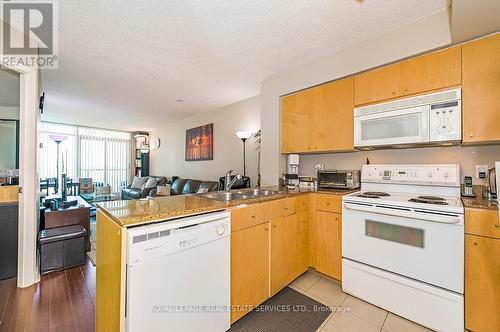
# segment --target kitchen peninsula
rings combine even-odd
[[[97,218],[97,273],[96,296],[96,326],[98,331],[111,330],[125,330],[125,306],[127,247],[127,231],[142,225],[175,222],[183,218],[227,210],[231,212],[231,305],[246,306],[256,306],[275,294],[312,266],[318,271],[337,279],[341,280],[341,195],[353,192],[344,190],[309,190],[293,191],[281,190],[275,195],[242,200],[235,200],[228,203],[194,195],[173,196],[155,199],[106,202],[98,205]],[[231,324],[242,317],[249,311],[242,310],[231,312]],[[260,251],[250,258],[240,256],[256,250]],[[335,260],[325,260],[333,255]],[[248,293],[249,285],[254,292]]]

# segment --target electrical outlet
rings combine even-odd
[[[476,179],[485,179],[488,172],[488,165],[476,165]]]

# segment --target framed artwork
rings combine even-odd
[[[186,130],[185,157],[185,161],[190,161],[213,160],[213,123]]]

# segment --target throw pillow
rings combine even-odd
[[[170,196],[171,192],[169,191],[171,190],[169,185],[164,185],[166,186],[157,186],[157,191],[156,196]]]
[[[148,178],[149,177],[136,177],[138,176],[134,177],[131,187],[133,189],[142,189],[143,186],[146,182]]]
[[[149,177],[146,182],[144,186],[144,188],[153,188],[157,186],[157,179],[152,177]]]
[[[203,193],[207,193],[209,189],[210,188],[204,187],[206,188],[200,188],[197,192],[197,194]]]
[[[95,191],[95,195],[110,195],[111,193],[111,189],[110,185],[105,185],[107,186],[100,187],[96,187]]]

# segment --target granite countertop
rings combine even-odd
[[[482,196],[482,186],[473,186],[474,194],[475,192],[476,197],[472,198],[473,197],[462,197],[462,201],[465,208],[483,209],[492,210],[498,210],[498,201],[494,200],[493,201],[484,199]]]
[[[356,190],[336,190],[332,189],[326,190],[301,189],[293,190],[289,190],[285,187],[275,187],[266,187],[261,189],[280,191],[280,193],[276,195],[255,198],[242,200],[234,200],[227,203],[196,195],[180,195],[152,198],[154,199],[130,200],[122,200],[103,202],[97,203],[98,207],[118,224],[123,227],[129,227],[149,223],[157,222],[205,213],[219,211],[229,208],[245,204],[251,204],[311,193],[322,193],[336,195],[342,195],[354,192]]]

